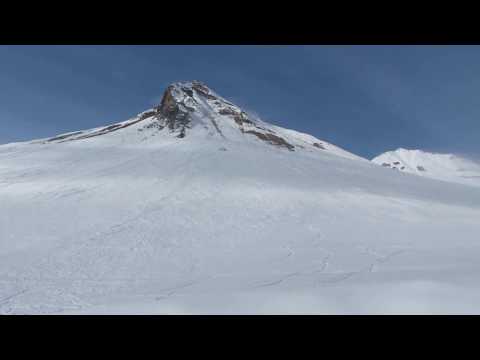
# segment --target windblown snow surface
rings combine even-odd
[[[420,150],[409,150],[401,148],[394,151],[390,151],[382,154],[374,158],[372,162],[376,163],[390,169],[403,171],[427,177],[439,179],[445,181],[449,181],[473,185],[480,186],[480,164],[468,159],[451,154],[442,154],[427,152]]]
[[[7,314],[271,314],[480,313],[480,188],[425,178],[384,168],[310,136],[257,121],[256,125],[272,130],[295,148],[271,144],[250,133],[240,132],[231,118],[212,110],[212,101],[225,101],[216,95],[206,99],[195,93],[191,121],[184,137],[175,136],[175,127],[162,129],[161,122],[151,111],[114,126],[63,135],[55,138],[0,146],[0,313]]]

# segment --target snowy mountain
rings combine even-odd
[[[446,181],[450,181],[480,186],[480,164],[464,158],[450,154],[444,154],[432,153],[419,150],[409,150],[401,148],[394,151],[390,151],[382,154],[371,160],[376,163],[384,167],[415,174],[422,176],[434,178]]]
[[[167,88],[164,94],[160,105],[144,112],[129,120],[123,122],[89,130],[73,132],[34,142],[35,143],[62,143],[88,139],[100,136],[111,135],[101,139],[101,143],[133,144],[148,141],[149,137],[164,136],[182,139],[187,137],[192,140],[207,139],[218,144],[237,143],[250,144],[254,146],[266,144],[291,151],[317,152],[322,151],[349,158],[357,159],[361,158],[340,148],[309,135],[275,126],[264,122],[260,119],[248,114],[237,106],[226,100],[198,81],[180,83],[174,83]],[[127,128],[131,128],[126,131],[118,132]]]
[[[171,84],[159,105],[124,122],[28,142],[0,145],[0,313],[349,313],[437,313],[480,312],[480,275],[478,236],[480,232],[480,188],[393,172],[313,136],[277,127],[252,116],[199,82]]]

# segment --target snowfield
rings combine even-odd
[[[386,152],[376,157],[371,161],[385,167],[411,173],[422,176],[439,179],[445,181],[457,182],[475,186],[480,186],[480,164],[465,158],[451,154],[442,154],[426,152],[421,150],[409,150],[401,148],[394,151]]]
[[[116,127],[100,128],[49,139],[0,146],[0,314],[261,314],[480,313],[480,187],[431,179],[382,167],[313,137],[267,124],[251,117],[239,117],[216,107],[235,106],[211,91],[205,95],[188,83],[173,86],[172,104],[165,101],[160,113],[146,112]]]

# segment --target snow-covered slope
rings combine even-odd
[[[456,155],[432,153],[419,150],[409,150],[401,148],[394,151],[390,151],[382,154],[371,160],[373,162],[385,167],[436,179],[480,186],[480,164],[474,162]]]
[[[257,120],[197,82],[169,86],[160,105],[120,124],[28,142],[0,146],[0,313],[329,313],[480,312],[480,243],[480,188],[433,180],[387,170],[324,141]]]

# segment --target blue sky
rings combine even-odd
[[[94,127],[124,120],[150,107],[159,101],[164,88],[171,82],[196,79],[204,82],[223,96],[272,123],[312,134],[362,156],[370,158],[382,152],[402,147],[480,156],[480,46],[0,46],[0,144],[51,136],[59,133]]]

